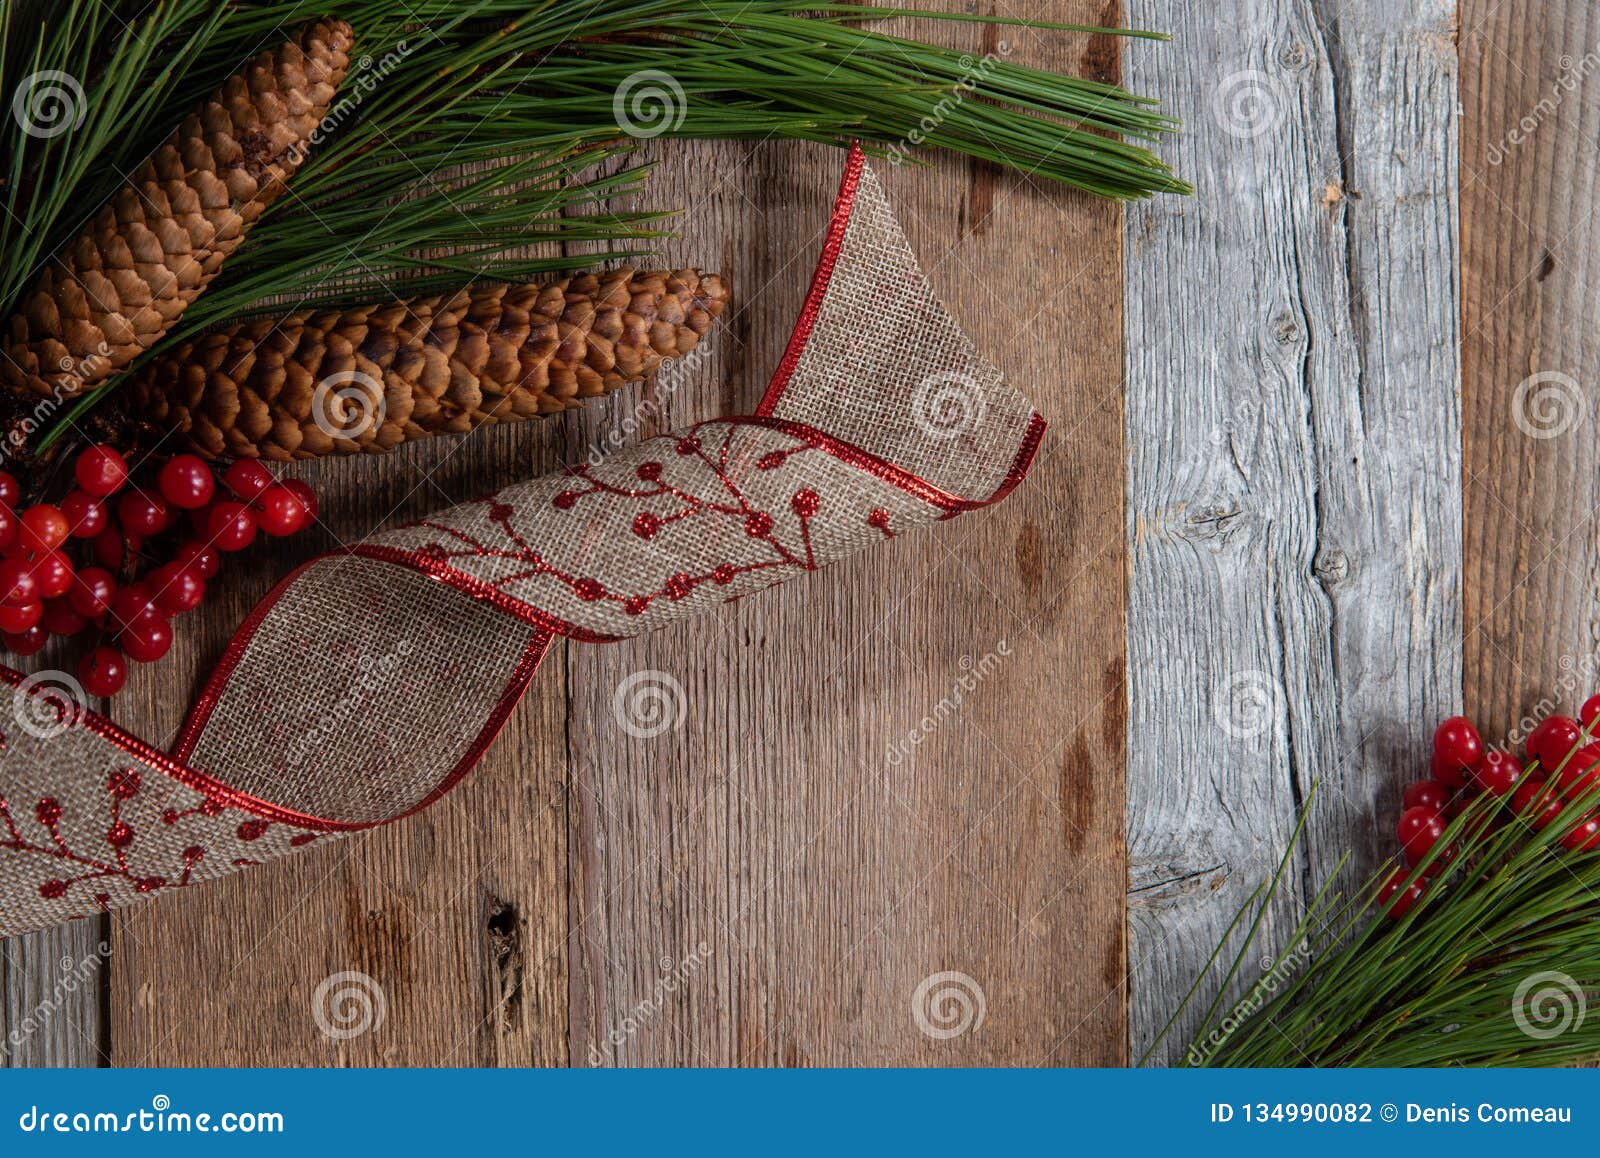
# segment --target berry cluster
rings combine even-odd
[[[316,497],[307,485],[296,480],[278,482],[264,466],[249,459],[233,463],[218,481],[207,464],[194,455],[177,455],[161,465],[149,490],[132,481],[126,459],[109,445],[83,450],[73,463],[74,488],[56,505],[41,503],[19,510],[20,488],[14,476],[0,470],[0,637],[10,651],[27,657],[41,650],[52,635],[75,636],[94,628],[96,640],[77,665],[84,691],[96,696],[115,695],[128,677],[128,661],[153,662],[166,654],[172,643],[171,618],[198,606],[220,566],[220,553],[243,550],[261,533],[285,537],[310,525],[317,513]],[[79,563],[71,558],[75,539],[81,546]]]
[[[1600,805],[1600,743],[1591,739],[1600,718],[1600,694],[1583,702],[1578,720],[1556,715],[1543,720],[1528,736],[1525,747],[1526,765],[1508,751],[1486,748],[1476,728],[1463,716],[1447,718],[1435,731],[1430,778],[1410,784],[1404,792],[1397,834],[1407,866],[1395,869],[1380,891],[1378,900],[1390,917],[1402,917],[1427,895],[1434,877],[1488,830],[1513,818],[1540,831],[1566,816],[1558,843],[1575,853],[1600,850],[1600,813],[1590,809]],[[1480,811],[1428,860],[1414,880],[1414,871],[1444,840],[1451,821],[1484,796],[1499,799],[1506,806],[1494,811]]]

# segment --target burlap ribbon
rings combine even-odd
[[[308,563],[282,581],[241,626],[168,755],[84,708],[60,682],[0,669],[15,692],[0,696],[0,934],[9,935],[133,902],[415,812],[438,798],[478,762],[557,636],[597,644],[660,628],[720,603],[799,576],[889,536],[999,500],[1022,480],[1045,428],[1042,418],[976,351],[934,297],[859,150],[853,149],[805,309],[757,413],[712,421],[629,448],[594,464],[517,485]]]

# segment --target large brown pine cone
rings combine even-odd
[[[257,457],[276,460],[390,450],[408,440],[560,412],[654,372],[664,361],[692,351],[727,303],[723,279],[691,269],[652,271],[619,269],[542,284],[486,285],[449,295],[249,321],[180,343],[137,373],[119,392],[133,421],[164,435],[162,449],[186,447],[207,458]]]
[[[202,292],[301,163],[347,69],[353,30],[340,20],[311,23],[286,42],[261,54],[190,115],[96,215],[86,230],[51,259],[11,320],[0,360],[0,377],[14,391],[69,398],[96,386],[153,346]]]

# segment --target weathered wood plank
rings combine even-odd
[[[1121,909],[1122,547],[1119,531],[1120,331],[1119,277],[1118,211],[1011,175],[943,160],[931,170],[885,171],[890,193],[939,292],[976,339],[1055,421],[1055,433],[1028,486],[1000,507],[891,545],[695,622],[620,646],[572,650],[575,883],[573,1061],[603,1064],[917,1064],[1118,1063],[1124,1056],[1124,945]],[[666,404],[668,425],[754,405],[798,311],[842,160],[837,153],[791,146],[706,148],[686,167],[673,147],[661,184],[695,211],[676,257],[734,270],[736,347],[720,364],[735,392],[680,391]],[[682,725],[650,739],[626,736],[613,713],[618,685],[639,672],[663,672],[685,689]],[[1073,69],[1115,70],[1116,48],[1102,40],[1024,33],[1003,48],[1013,59]],[[955,713],[912,749],[904,740],[969,670],[992,670]],[[920,1029],[913,1007],[921,987],[925,1020],[942,993],[955,1030],[967,999],[967,1031],[940,1038]],[[1043,19],[1115,20],[1115,6],[1058,2],[1033,9]],[[999,34],[935,26],[931,33],[981,52],[1002,51]],[[682,984],[666,985],[703,941],[711,951]]]
[[[1600,633],[1596,512],[1600,507],[1600,439],[1596,438],[1597,289],[1600,285],[1600,234],[1593,209],[1598,178],[1594,141],[1600,77],[1600,11],[1576,0],[1491,4],[1473,0],[1461,8],[1462,104],[1463,353],[1467,546],[1465,684],[1467,709],[1491,734],[1504,734],[1554,712],[1571,713],[1597,687],[1596,656]]]
[[[1121,331],[1119,278],[1118,210],[986,168],[950,163],[889,176],[915,242],[956,313],[1057,423],[1031,485],[1004,505],[671,632],[621,647],[556,649],[484,765],[443,804],[413,819],[125,913],[111,921],[110,1050],[116,1064],[521,1063],[1119,1062],[1125,1041],[1121,818],[1123,544],[1118,531]],[[643,432],[753,404],[799,306],[843,156],[820,148],[675,145],[651,197],[688,206],[690,230],[670,255],[729,270],[744,309]],[[300,468],[323,495],[327,532],[228,576],[161,666],[141,671],[116,703],[117,719],[162,742],[242,614],[291,563],[379,524],[476,493],[495,481],[582,458],[594,437],[623,423],[639,400],[630,392],[577,419],[414,449],[400,459]],[[650,669],[675,673],[691,706],[682,727],[652,742],[623,734],[611,702],[622,677]],[[930,33],[1038,63],[1114,76],[1117,46],[1103,39],[1022,33],[1014,43],[969,27],[936,25]],[[318,1029],[317,988],[343,972],[366,975],[333,986],[383,1003],[384,1022],[348,1040]],[[962,709],[901,760],[904,737],[972,669],[987,673]],[[918,1028],[918,990],[923,1021],[937,1032],[946,995],[983,1001],[983,1018],[949,1039]],[[1040,16],[1114,23],[1116,6],[1061,0]]]
[[[0,1066],[99,1066],[107,1063],[108,1051],[107,997],[109,944],[109,921],[98,917],[0,942]],[[61,641],[53,641],[28,667],[38,673],[68,665],[72,649]]]
[[[1128,644],[1131,701],[1128,813],[1134,1054],[1154,1039],[1246,894],[1268,874],[1313,783],[1321,792],[1306,848],[1282,903],[1294,906],[1307,880],[1321,881],[1351,843],[1357,869],[1375,864],[1408,770],[1423,768],[1429,730],[1458,701],[1460,513],[1455,284],[1455,65],[1451,5],[1239,0],[1218,9],[1140,3],[1132,5],[1133,22],[1169,28],[1176,47],[1136,47],[1131,56],[1132,84],[1162,96],[1186,125],[1172,157],[1200,189],[1193,202],[1164,199],[1131,211],[1127,240],[1129,535],[1133,557]],[[1268,923],[1260,949],[1281,956],[1286,928],[1277,917]],[[1193,1020],[1182,1021],[1157,1057],[1170,1060]]]
[[[114,915],[110,998],[112,1058],[116,1065],[165,1064],[560,1064],[566,1061],[564,701],[564,658],[554,653],[478,770],[440,804],[412,818]],[[185,706],[249,606],[294,562],[368,532],[564,462],[558,424],[533,426],[482,430],[463,440],[439,440],[392,459],[317,464],[296,468],[321,494],[324,526],[316,535],[297,536],[249,569],[227,570],[214,602],[184,622],[180,646],[159,666],[139,670],[114,705],[118,721],[157,742],[174,734]],[[362,999],[372,1002],[371,1029],[346,1037],[360,1022]],[[318,1009],[335,1032],[323,1032]]]

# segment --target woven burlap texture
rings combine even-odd
[[[187,765],[271,807],[195,789],[161,764],[80,721],[40,741],[23,726],[41,696],[0,694],[0,726],[13,741],[0,754],[0,793],[8,803],[11,844],[0,838],[0,934],[136,901],[181,880],[192,883],[336,835],[297,814],[348,824],[381,822],[425,800],[467,765],[494,730],[495,713],[518,694],[549,631],[581,639],[626,636],[658,628],[814,569],[960,509],[901,478],[897,466],[960,498],[985,501],[1013,481],[1039,427],[1033,410],[970,345],[934,298],[869,171],[863,169],[832,275],[795,372],[771,390],[763,411],[772,421],[725,419],[639,444],[591,466],[521,484],[362,543],[363,554],[325,557],[288,582],[261,611],[193,746]],[[55,883],[93,870],[50,854],[56,836],[109,871],[58,890]],[[930,379],[958,386],[962,407],[920,411]],[[134,833],[118,848],[107,847],[119,808]],[[128,795],[127,771],[138,772],[139,790]]]

